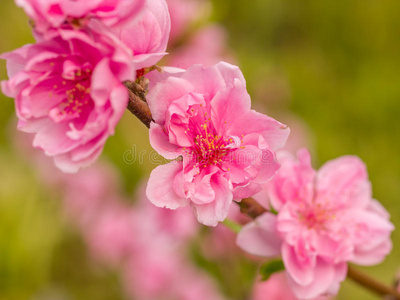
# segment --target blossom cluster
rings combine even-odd
[[[19,120],[18,129],[35,134],[34,147],[42,149],[48,156],[52,156],[57,166],[65,172],[73,173],[90,164],[99,156],[108,137],[114,133],[117,124],[126,108],[129,97],[123,81],[135,81],[137,70],[154,65],[165,55],[170,27],[170,19],[166,0],[71,1],[63,0],[54,1],[19,0],[15,2],[24,9],[32,21],[34,33],[37,43],[28,45],[1,56],[7,63],[9,80],[2,82],[2,90],[6,95],[15,99],[16,112]]]
[[[129,102],[129,92],[124,82],[146,83],[142,87],[152,119],[149,132],[150,143],[157,153],[171,162],[157,167],[151,172],[146,189],[138,198],[147,198],[155,207],[141,201],[134,209],[122,203],[111,178],[104,175],[110,171],[88,169],[72,177],[58,175],[53,178],[63,190],[66,210],[75,216],[94,254],[101,260],[124,266],[128,292],[136,299],[160,299],[160,295],[174,299],[192,299],[193,290],[199,290],[200,299],[222,299],[211,284],[193,267],[183,267],[188,260],[179,250],[198,229],[191,210],[201,225],[214,226],[226,219],[234,204],[252,196],[267,211],[244,226],[237,236],[238,247],[254,255],[281,259],[286,271],[272,276],[268,283],[256,286],[253,299],[263,299],[268,292],[271,299],[327,299],[336,293],[347,274],[348,263],[373,265],[381,262],[392,249],[390,235],[394,228],[385,209],[374,199],[365,164],[357,156],[344,156],[328,162],[317,171],[312,168],[310,153],[304,149],[299,150],[296,157],[280,148],[284,148],[290,131],[287,126],[271,117],[253,110],[243,74],[237,66],[216,60],[227,54],[221,43],[208,48],[209,40],[223,41],[225,34],[220,27],[213,25],[202,28],[184,45],[179,44],[197,16],[186,13],[197,11],[207,15],[208,4],[194,1],[170,0],[51,0],[15,0],[31,19],[36,43],[2,55],[7,61],[9,80],[2,82],[2,91],[15,100],[18,129],[34,134],[33,145],[52,157],[57,167],[67,173],[73,173],[93,163],[100,155],[107,139],[112,135]],[[173,67],[151,68],[165,56],[171,28],[170,12],[173,17],[170,48],[177,51],[166,61]],[[179,209],[175,214],[164,209]]]
[[[92,3],[61,1],[50,4],[33,1],[18,1],[32,19],[34,33],[38,42],[3,55],[6,60],[10,79],[1,83],[4,93],[15,98],[19,130],[35,133],[33,145],[53,157],[56,164],[62,171],[72,173],[92,163],[100,154],[108,137],[112,134],[127,105],[129,96],[123,82],[135,80],[136,71],[153,65],[165,54],[170,26],[168,8],[164,0],[147,0],[142,4],[137,1],[114,1],[111,7],[103,1]],[[151,145],[165,158],[178,160],[155,169],[150,178],[147,190],[148,199],[158,206],[174,209],[181,206],[191,205],[200,223],[214,226],[226,218],[231,203],[253,195],[261,190],[261,184],[267,182],[279,168],[274,151],[283,146],[289,134],[288,128],[274,119],[251,110],[245,80],[239,69],[226,63],[219,63],[211,67],[193,66],[185,70],[176,70],[153,76],[147,98],[154,122],[151,124],[150,135]],[[127,19],[126,11],[136,12],[130,14],[132,20]],[[175,178],[172,186],[170,177]]]

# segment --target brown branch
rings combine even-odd
[[[125,82],[124,85],[128,88],[129,92],[129,101],[127,107],[127,109],[141,121],[148,128],[150,128],[150,123],[153,121],[151,112],[146,101],[145,92],[144,88],[140,85],[134,82]]]
[[[246,199],[242,199],[242,201],[238,203],[241,212],[247,215],[251,218],[255,219],[255,218],[268,211],[257,202],[254,199],[250,198],[244,198]]]
[[[347,277],[374,293],[381,296],[390,296],[391,298],[389,299],[395,299],[400,300],[400,294],[396,289],[379,282],[358,270],[353,267],[354,266],[349,265],[348,268],[348,272]]]

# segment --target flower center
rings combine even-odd
[[[82,112],[89,104],[93,102],[90,96],[90,78],[91,70],[89,69],[83,71],[79,68],[75,73],[75,80],[63,80],[60,88],[58,85],[54,85],[54,89],[60,94],[64,93],[64,100],[60,103],[58,107],[60,116],[79,116]]]
[[[194,167],[205,168],[212,165],[222,166],[223,162],[230,159],[234,160],[235,158],[229,155],[233,150],[240,148],[245,148],[240,146],[243,141],[238,136],[229,136],[225,137],[218,134],[211,120],[208,116],[207,112],[201,112],[201,115],[197,114],[189,120],[189,124],[185,133],[193,140],[192,147],[189,149],[183,148],[186,152],[194,161]]]
[[[303,204],[300,208],[299,213],[300,220],[309,228],[320,229],[325,229],[327,224],[328,223],[336,218],[336,214],[333,210],[318,203],[308,207],[305,207]]]
[[[82,111],[82,106],[83,106],[89,103],[88,95],[90,91],[90,88],[86,88],[85,86],[80,83],[77,83],[74,87],[66,91],[66,93],[67,99],[63,102],[60,105],[60,113],[63,114],[73,114],[78,113],[79,115]]]

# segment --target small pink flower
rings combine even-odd
[[[131,49],[134,55],[133,60],[134,66],[136,70],[154,65],[165,55],[170,33],[171,23],[167,5],[165,0],[146,0],[144,8],[134,22],[115,31],[116,35]]]
[[[131,62],[132,58],[131,53],[123,44],[111,35],[102,34],[92,31],[60,30],[58,35],[49,40],[32,45],[28,45],[9,53],[3,54],[2,58],[7,60],[7,69],[10,80],[2,82],[2,90],[7,96],[15,98],[16,111],[19,119],[18,128],[23,131],[35,133],[34,146],[43,150],[49,156],[53,156],[57,166],[65,172],[74,173],[81,167],[89,165],[99,156],[108,137],[113,134],[116,126],[126,108],[128,100],[128,91],[121,82],[134,79],[134,69]]]
[[[261,190],[260,184],[269,180],[279,167],[273,151],[282,146],[287,138],[289,131],[284,125],[271,118],[250,109],[251,100],[246,90],[245,81],[238,67],[221,62],[212,67],[206,68],[196,65],[183,72],[176,72],[170,76],[164,75],[164,80],[152,86],[147,97],[155,122],[151,124],[150,141],[154,149],[165,158],[172,159],[182,158],[158,167],[151,174],[147,188],[147,195],[150,201],[157,206],[173,209],[188,205],[192,206],[199,222],[213,227],[226,218],[232,200],[238,200],[253,195]]]
[[[116,26],[134,19],[143,7],[145,0],[77,0],[73,1],[69,0],[15,0],[16,4],[24,9],[28,16],[33,20],[36,33],[43,33],[52,28],[58,28],[70,24],[79,27],[86,24],[91,19],[97,19],[107,26]]]
[[[243,249],[253,254],[263,256],[282,256],[288,276],[289,283],[297,297],[308,299],[324,294],[335,294],[339,288],[340,282],[345,279],[347,271],[347,261],[363,265],[373,265],[381,262],[391,249],[390,233],[394,228],[389,220],[389,216],[382,206],[372,198],[370,184],[365,166],[359,158],[352,156],[345,156],[328,162],[317,172],[311,168],[309,152],[303,149],[298,152],[298,162],[293,156],[282,152],[278,156],[282,167],[267,187],[270,204],[278,211],[278,216],[266,213],[244,227],[238,236],[237,243]]]

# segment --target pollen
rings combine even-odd
[[[209,112],[202,112],[202,105],[198,105],[196,109],[190,107],[189,111],[193,113],[193,117],[190,118],[189,125],[185,133],[186,134],[193,139],[193,146],[183,149],[188,156],[194,160],[194,166],[200,169],[209,167],[210,166],[217,166],[222,168],[222,166],[227,160],[232,158],[232,155],[227,156],[230,152],[241,148],[240,144],[244,142],[237,136],[224,136],[218,133],[213,124],[211,118],[208,117]],[[199,116],[203,116],[203,118],[199,120]]]
[[[59,104],[59,113],[62,115],[75,115],[79,116],[83,111],[84,107],[88,105],[91,99],[89,94],[90,92],[89,84],[89,80],[83,80],[85,81],[72,82],[70,88],[65,91],[65,100]],[[68,84],[66,81],[61,82],[64,86]]]

